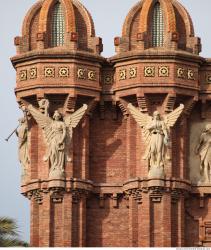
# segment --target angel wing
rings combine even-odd
[[[71,128],[71,129],[76,127],[85,113],[88,107],[85,103],[82,107],[72,114],[70,115],[65,116],[64,119],[65,123],[67,127]]]
[[[164,116],[164,121],[166,125],[168,128],[173,127],[180,116],[184,109],[184,105],[182,104],[180,104],[180,106],[170,113]]]
[[[139,111],[139,110],[130,103],[127,107],[129,111],[135,120],[138,124],[143,130],[142,130],[144,137],[147,143],[149,141],[150,137],[150,133],[148,129],[146,129],[147,125],[152,121],[152,117]]]
[[[53,121],[52,118],[49,117],[43,114],[31,105],[30,106],[29,104],[28,109],[30,113],[36,121],[40,128],[41,127],[43,130],[44,134],[47,144],[50,141],[53,135],[53,133],[52,126],[51,126]]]

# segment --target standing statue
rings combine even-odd
[[[169,131],[170,133],[170,127],[173,127],[176,122],[184,109],[184,105],[182,104],[176,109],[170,113],[165,115],[162,120],[159,112],[157,111],[154,112],[152,117],[139,111],[138,109],[131,104],[129,104],[128,109],[133,117],[142,129],[143,135],[146,145],[146,149],[145,154],[143,158],[144,159],[149,161],[149,169],[148,178],[164,178],[165,176],[164,171],[165,161],[171,158],[168,154],[168,148],[170,144]]]
[[[72,138],[72,129],[76,127],[85,113],[88,107],[85,103],[82,107],[72,114],[64,116],[64,119],[57,109],[54,113],[53,119],[46,115],[42,113],[31,105],[27,106],[29,111],[43,131],[44,136],[47,148],[46,156],[44,156],[44,161],[49,161],[50,170],[49,177],[50,179],[59,178],[64,178],[64,172],[65,162],[70,160],[68,154],[67,146]]]
[[[199,155],[200,159],[200,167],[201,181],[208,183],[210,182],[211,164],[211,124],[207,124],[204,131],[202,133],[200,137],[199,143],[196,148],[195,153]]]
[[[21,175],[23,180],[26,178],[29,168],[30,161],[28,140],[29,135],[27,119],[25,117],[20,119],[19,120],[19,128],[16,129],[16,134],[19,140],[19,146],[18,144],[19,152],[19,160],[21,164],[22,168],[22,173]]]

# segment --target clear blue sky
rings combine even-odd
[[[22,239],[29,241],[29,201],[20,195],[20,168],[17,155],[17,140],[15,136],[7,144],[4,140],[7,136],[17,125],[17,120],[22,115],[17,106],[14,93],[15,81],[15,71],[10,62],[9,58],[15,54],[15,48],[13,44],[14,37],[21,34],[21,27],[23,19],[27,11],[36,0],[7,0],[1,2],[0,29],[0,102],[1,109],[0,136],[0,157],[1,161],[0,172],[0,216],[9,216],[16,219],[22,232]],[[104,49],[103,55],[108,57],[114,54],[113,37],[121,35],[121,30],[124,19],[128,11],[137,1],[133,0],[80,0],[88,9],[92,15],[94,20],[97,36],[103,37]],[[201,37],[203,52],[200,54],[205,57],[211,57],[211,34],[210,30],[211,18],[210,12],[211,8],[211,0],[179,0],[188,10],[193,20],[196,35]]]

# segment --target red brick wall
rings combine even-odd
[[[123,199],[119,199],[119,208],[113,208],[111,199],[105,199],[103,208],[99,208],[99,201],[94,197],[88,201],[89,206],[87,210],[87,242],[86,247],[120,247],[124,246],[125,247],[129,247],[129,240],[128,236],[129,230],[129,210],[126,205],[126,201]]]
[[[105,106],[105,119],[100,120],[99,112],[95,112],[92,119],[90,123],[90,179],[97,183],[103,183],[107,182],[118,183],[126,180],[126,154],[123,152],[126,152],[126,122],[122,118],[121,112],[119,115],[118,120],[113,120],[112,115],[111,109],[111,105],[107,104]]]

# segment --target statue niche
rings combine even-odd
[[[63,117],[57,109],[52,118],[48,116],[46,112],[42,112],[38,110],[31,105],[27,106],[30,113],[36,121],[38,125],[42,129],[45,140],[47,150],[43,160],[49,162],[49,169],[50,167],[49,175],[49,179],[63,179],[65,176],[65,169],[64,171],[66,161],[70,161],[70,156],[69,158],[67,147],[72,139],[72,134],[73,128],[75,128],[78,124],[82,118],[86,111],[88,106],[85,103],[82,107],[75,112],[67,115]]]
[[[169,136],[170,128],[173,127],[180,116],[185,106],[182,104],[176,109],[170,113],[162,117],[158,111],[154,111],[153,116],[150,116],[141,112],[135,107],[131,104],[129,104],[128,109],[131,114],[138,124],[142,129],[143,136],[145,141],[146,149],[145,154],[143,158],[144,160],[148,160],[149,166],[148,178],[164,178],[165,176],[164,168],[166,161],[170,159],[170,157],[168,154],[168,148],[170,144],[170,140]]]

